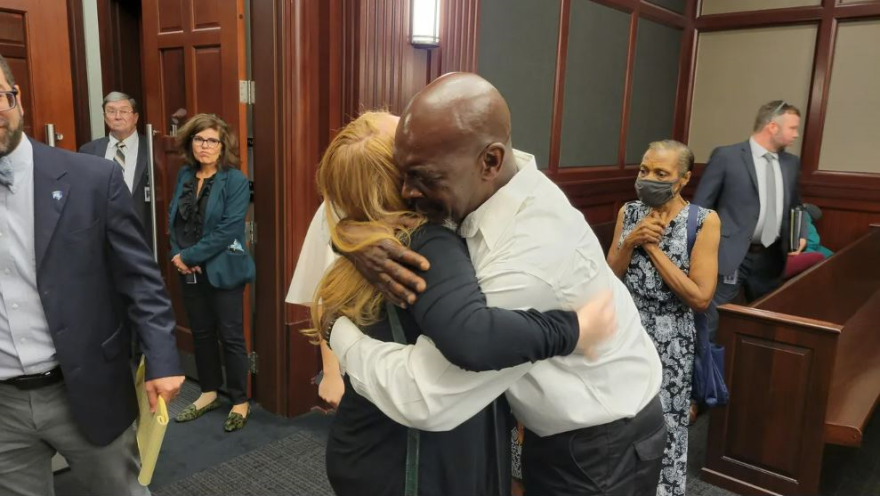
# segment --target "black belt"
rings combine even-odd
[[[50,371],[38,374],[24,375],[4,380],[0,380],[0,384],[12,385],[21,390],[30,390],[45,387],[60,382],[63,378],[62,372],[60,367],[56,367]]]
[[[767,250],[774,249],[780,244],[781,240],[777,238],[777,239],[774,243],[767,247],[760,243],[750,244],[748,252],[751,253],[759,253],[763,252]]]

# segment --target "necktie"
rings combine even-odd
[[[776,159],[776,154],[769,152],[764,155],[767,161],[766,171],[766,180],[765,211],[764,224],[760,241],[766,248],[774,243],[779,234],[779,228],[777,217],[777,204],[776,200],[777,196],[776,177],[774,167],[774,163]]]
[[[12,186],[13,182],[13,173],[11,160],[7,156],[3,156],[5,157],[0,158],[0,185],[6,186],[7,188]]]
[[[116,147],[116,152],[114,157],[115,163],[116,161],[123,170],[125,170],[125,156],[124,149],[126,145],[122,142],[117,142]]]

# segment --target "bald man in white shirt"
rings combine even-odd
[[[480,360],[453,364],[445,356],[461,356],[452,350],[438,349],[432,340],[422,335],[414,346],[383,342],[365,336],[348,319],[340,318],[331,331],[330,344],[355,389],[398,423],[424,430],[440,431],[455,428],[505,392],[514,414],[527,428],[523,456],[524,483],[528,494],[654,494],[667,435],[658,394],[662,375],[660,360],[628,292],[607,266],[600,244],[580,212],[573,208],[559,189],[538,170],[533,156],[514,152],[511,146],[509,108],[495,87],[476,75],[459,73],[441,77],[415,96],[401,118],[395,142],[395,160],[404,172],[403,196],[433,222],[454,225],[466,240],[480,285],[490,305],[507,308],[574,309],[601,292],[612,291],[618,326],[614,336],[596,348],[592,360],[576,354],[494,371],[480,371]],[[394,262],[381,260],[374,251],[353,258],[368,280],[380,281],[388,293],[405,294],[393,279],[408,281]],[[467,347],[467,335],[457,345]]]

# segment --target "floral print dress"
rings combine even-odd
[[[668,431],[668,438],[664,454],[658,496],[684,496],[686,492],[686,482],[688,435],[688,414],[690,405],[696,334],[693,311],[666,285],[646,252],[640,248],[633,250],[632,258],[623,280],[631,294],[640,313],[642,323],[657,348],[663,367],[663,376],[660,394]],[[687,222],[689,206],[686,206],[669,224],[660,243],[660,248],[685,274],[689,274],[690,260],[687,244]],[[626,203],[621,236],[618,242],[618,247],[652,209],[639,201]],[[710,210],[698,208],[697,235]]]

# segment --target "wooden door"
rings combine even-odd
[[[229,123],[239,139],[242,173],[248,174],[246,141],[247,133],[246,106],[239,100],[239,81],[245,79],[245,34],[243,0],[142,0],[142,16],[145,111],[146,122],[154,126],[154,141],[157,223],[160,267],[171,294],[178,323],[178,348],[188,352],[193,352],[192,335],[186,324],[186,316],[182,303],[180,281],[170,262],[168,235],[168,209],[179,169],[183,165],[174,146],[171,118],[183,108],[187,117],[178,121],[181,127],[188,117],[201,113],[214,113]],[[244,330],[249,354],[251,349],[252,314],[248,287],[245,291]]]
[[[54,124],[56,133],[63,138],[56,140],[56,146],[76,151],[76,136],[68,27],[67,0],[0,0],[0,53],[5,57],[22,92],[21,103],[25,112],[25,134],[43,143],[47,141],[45,124]]]

